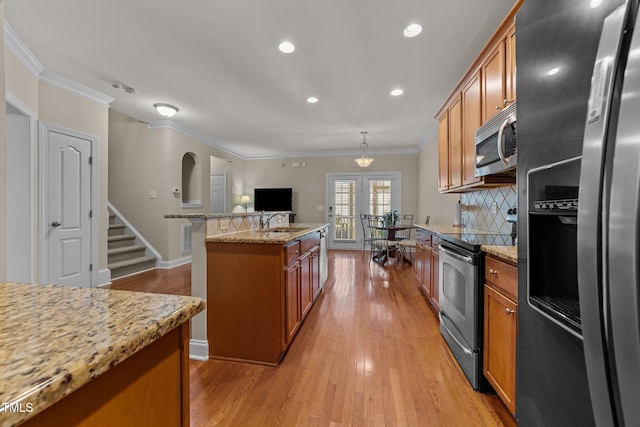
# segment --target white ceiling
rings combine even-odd
[[[162,119],[151,106],[162,101],[181,108],[172,121],[245,158],[313,155],[358,152],[362,130],[366,130],[371,152],[413,152],[434,133],[436,112],[512,6],[515,0],[198,0],[176,1],[158,0],[60,1],[12,0],[5,2],[5,19],[46,69],[114,98],[111,108],[149,123]],[[413,21],[422,24],[424,32],[414,39],[403,38],[402,30]],[[286,38],[296,44],[296,52],[285,56],[276,47]],[[111,86],[115,81],[138,90],[134,96]],[[401,97],[389,96],[390,89],[401,87],[406,91]],[[306,98],[313,95],[321,101],[313,105],[306,103]]]

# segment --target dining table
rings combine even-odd
[[[405,262],[409,265],[413,264],[411,260],[398,251],[395,245],[393,247],[389,247],[388,256],[386,250],[382,250],[373,256],[373,260],[383,265],[391,258],[396,258],[399,253],[401,257],[400,261]],[[395,225],[377,226],[372,228],[379,230],[387,230],[387,240],[396,242],[397,241],[403,240],[403,238],[398,238],[396,232],[415,228],[414,224],[409,224],[403,225],[397,224]]]

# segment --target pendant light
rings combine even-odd
[[[368,144],[366,138],[367,131],[360,131],[363,136],[363,141],[360,146],[362,151],[362,155],[354,160],[360,167],[365,168],[369,166],[374,160],[374,158],[368,157],[367,153],[368,149]]]

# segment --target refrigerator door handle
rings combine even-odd
[[[607,336],[607,315],[604,304],[606,293],[605,267],[602,248],[603,234],[602,222],[604,173],[606,148],[610,109],[614,92],[614,83],[625,26],[629,12],[629,2],[626,1],[605,18],[592,75],[584,137],[580,179],[577,237],[578,282],[580,309],[585,358],[589,388],[596,424],[605,426],[616,425],[615,404],[610,393],[612,381],[608,361]]]
[[[611,179],[611,193],[608,222],[608,288],[611,343],[613,350],[617,383],[617,397],[620,410],[618,420],[620,425],[636,425],[640,419],[640,406],[638,402],[640,390],[640,255],[638,248],[640,197],[640,127],[638,123],[638,113],[640,106],[640,28],[636,27],[632,37],[622,90],[617,129],[615,150],[613,156]]]

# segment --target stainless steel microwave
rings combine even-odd
[[[516,102],[507,107],[482,126],[476,131],[475,142],[475,176],[496,175],[514,175],[515,173],[517,159],[516,134]]]

